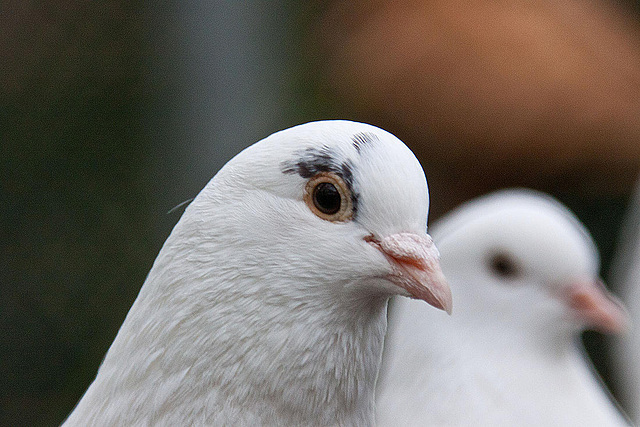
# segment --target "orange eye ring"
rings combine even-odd
[[[333,222],[345,222],[351,220],[353,216],[353,204],[350,192],[347,185],[341,177],[334,173],[328,172],[321,172],[310,179],[306,184],[303,199],[311,211],[321,219]]]

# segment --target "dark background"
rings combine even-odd
[[[446,156],[445,142],[454,143],[471,132],[445,134],[434,121],[428,133],[406,123],[402,105],[393,105],[393,114],[375,105],[375,95],[381,92],[375,85],[352,93],[342,85],[359,76],[345,68],[341,49],[371,16],[341,3],[255,2],[246,3],[197,1],[151,4],[139,1],[69,2],[1,1],[0,6],[0,328],[0,425],[53,425],[61,423],[92,380],[103,357],[135,297],[161,245],[183,210],[168,211],[196,194],[228,159],[245,147],[279,129],[310,120],[339,117],[371,122],[398,134],[420,155],[430,180],[434,218],[461,201],[496,187],[525,185],[548,191],[570,206],[590,228],[603,254],[605,274],[639,162],[633,151],[624,156],[630,161],[598,165],[601,176],[620,178],[594,187],[597,191],[569,185],[575,175],[591,169],[588,163],[564,172],[561,161],[555,170],[532,173],[540,168],[510,152],[501,164],[470,168],[463,158]],[[466,170],[452,180],[458,183],[469,179],[468,192],[442,179],[437,167],[448,170]],[[599,361],[606,352],[602,339],[594,333],[586,336]],[[516,172],[491,177],[489,172],[512,167]],[[636,21],[635,9],[628,9],[626,17]],[[385,3],[371,2],[372,10]],[[444,109],[442,123],[449,123]],[[428,153],[438,151],[435,161]]]

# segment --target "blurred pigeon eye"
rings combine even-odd
[[[497,253],[490,258],[489,263],[490,269],[493,273],[502,278],[509,279],[513,279],[517,278],[520,274],[520,269],[516,261],[512,257],[507,254],[503,253]]]
[[[306,186],[304,197],[305,202],[312,212],[317,216],[322,219],[334,222],[342,222],[350,220],[353,215],[353,207],[350,192],[347,186],[341,177],[333,173],[322,172],[310,179]]]

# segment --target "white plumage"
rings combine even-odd
[[[392,293],[417,297],[449,312],[452,298],[438,266],[437,251],[425,231],[428,207],[427,185],[421,166],[409,149],[392,135],[373,126],[345,121],[324,121],[299,126],[276,133],[250,147],[228,162],[188,207],[164,245],[93,382],[65,424],[69,426],[112,425],[371,425],[373,416],[373,392],[379,366],[386,323],[386,302]]]
[[[441,220],[433,227],[433,236],[441,252],[441,266],[451,285],[457,307],[451,317],[428,311],[408,300],[396,299],[391,303],[389,327],[378,388],[376,413],[380,425],[391,426],[415,425],[488,426],[609,426],[626,424],[586,359],[578,338],[581,330],[588,327],[616,333],[625,327],[626,317],[622,308],[613,300],[598,280],[599,261],[595,245],[586,230],[568,210],[550,198],[531,191],[513,190],[499,192],[468,203]]]

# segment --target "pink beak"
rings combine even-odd
[[[380,241],[371,236],[364,239],[382,252],[392,265],[393,271],[386,279],[405,290],[414,298],[423,300],[435,307],[443,310],[450,314],[452,310],[452,297],[450,288],[442,272],[439,262],[439,253],[432,240],[428,234],[420,235],[409,233],[400,233],[387,236]]]
[[[576,282],[570,285],[563,290],[563,298],[579,320],[583,321],[586,325],[600,332],[613,334],[625,331],[630,325],[630,321],[627,312],[622,303],[618,300],[607,290],[602,282],[598,280],[593,282],[587,281]]]

